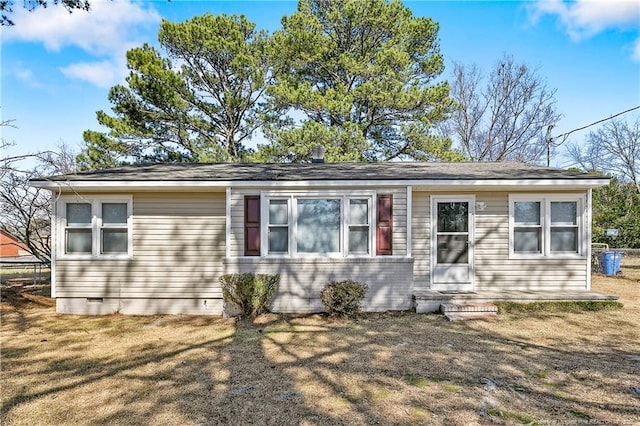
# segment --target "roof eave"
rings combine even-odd
[[[228,187],[241,188],[269,188],[286,187],[291,188],[328,187],[400,187],[409,186],[442,189],[452,188],[461,189],[479,189],[485,187],[507,189],[519,189],[533,187],[537,189],[585,189],[608,185],[611,179],[604,178],[552,179],[454,179],[450,180],[434,179],[392,180],[310,180],[290,181],[284,180],[272,181],[207,181],[203,180],[191,181],[185,180],[163,181],[105,181],[85,180],[65,181],[35,180],[31,182],[33,186],[58,192],[64,192],[77,190],[86,191],[146,191],[153,190],[157,191],[178,189],[202,191],[216,189],[222,190]]]

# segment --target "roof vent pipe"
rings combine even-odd
[[[316,145],[312,150],[312,163],[324,163],[325,161],[324,157],[325,155],[325,148],[320,145]]]

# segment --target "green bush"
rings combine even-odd
[[[360,312],[360,305],[366,293],[368,288],[367,284],[345,280],[347,281],[331,282],[325,286],[321,293],[321,300],[324,306],[325,311],[331,316],[354,317]]]
[[[228,274],[220,277],[224,301],[233,304],[240,310],[242,317],[247,318],[254,317],[268,311],[268,305],[275,295],[280,279],[279,275],[274,275],[245,273],[243,274]]]

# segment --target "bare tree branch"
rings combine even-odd
[[[590,132],[587,136],[584,146],[572,144],[567,147],[569,156],[578,164],[586,170],[595,170],[612,174],[625,182],[631,182],[640,195],[640,115],[630,122],[623,120],[613,120],[608,122],[595,131]]]
[[[517,64],[511,56],[504,56],[496,65],[489,75],[485,86],[481,87],[485,79],[476,65],[455,64],[451,96],[457,101],[458,108],[451,118],[448,127],[451,136],[459,145],[469,159],[476,161],[492,161],[511,160],[533,162],[539,161],[545,150],[544,129],[558,121],[561,116],[556,112],[555,89],[548,88],[546,82],[533,70],[523,64]]]

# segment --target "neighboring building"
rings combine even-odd
[[[517,163],[388,163],[250,164],[174,164],[133,166],[34,180],[33,185],[56,192],[52,234],[53,294],[59,313],[171,313],[222,314],[223,306],[219,277],[224,273],[245,272],[279,274],[282,282],[271,309],[280,312],[311,312],[321,310],[320,291],[328,281],[349,279],[370,285],[363,308],[370,311],[402,310],[417,306],[419,312],[437,309],[425,296],[472,293],[493,298],[590,298],[591,188],[608,184],[606,177]]]
[[[0,230],[0,257],[2,258],[24,256],[30,256],[31,254],[27,246],[19,241],[9,233],[3,230]]]

